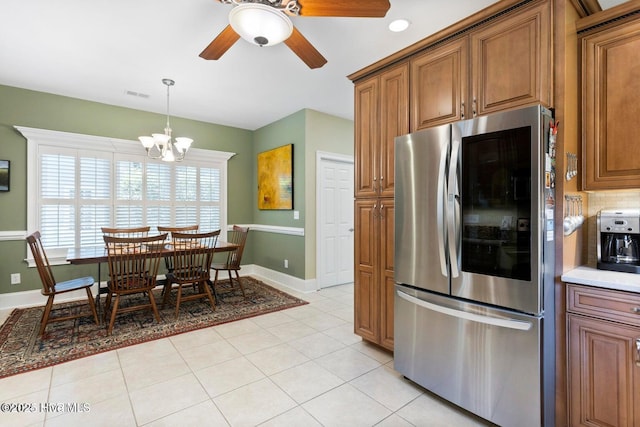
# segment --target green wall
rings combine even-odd
[[[353,155],[353,122],[315,111],[304,109],[255,131],[172,117],[171,122],[175,134],[193,137],[195,148],[235,152],[228,165],[228,220],[230,224],[261,224],[305,228],[305,237],[261,232],[251,232],[242,263],[255,264],[302,279],[315,278],[316,151],[322,151]],[[163,128],[166,119],[163,115],[0,85],[0,159],[11,160],[11,192],[0,194],[0,231],[26,230],[26,177],[27,147],[25,138],[14,129],[14,125],[132,140]],[[293,211],[263,211],[257,209],[257,153],[290,143],[294,144],[294,210],[299,211],[299,220],[293,220]],[[0,241],[0,294],[41,288],[36,268],[28,268],[24,260],[27,251],[25,241]],[[84,266],[55,266],[54,271],[57,280],[64,280],[80,275],[96,275],[95,265]],[[22,285],[10,285],[10,273],[22,273]],[[290,261],[288,270],[283,267],[283,259]]]
[[[304,184],[307,173],[304,166],[305,146],[305,109],[285,118],[254,131],[254,157],[257,161],[257,154],[283,145],[293,144],[293,205],[295,211],[299,211],[300,220],[293,220],[293,210],[259,210],[257,205],[257,162],[252,172],[252,180],[254,184],[252,189],[254,216],[254,223],[303,228],[305,212],[305,189]],[[298,278],[305,278],[305,256],[304,237],[262,232],[256,232],[251,235],[254,245],[252,246],[254,262],[269,269],[282,272]],[[288,259],[289,267],[284,269],[284,259]]]
[[[255,131],[254,136],[254,158],[261,152],[290,143],[294,144],[294,211],[299,211],[299,220],[294,219],[292,210],[271,211],[257,210],[257,184],[253,189],[255,215],[254,223],[304,228],[305,236],[295,236],[266,233],[253,233],[252,238],[254,242],[253,253],[256,264],[303,279],[315,279],[316,256],[316,153],[320,151],[353,155],[353,122],[309,109],[305,109]],[[257,183],[257,168],[253,168],[253,181]],[[284,269],[284,259],[288,259],[289,267]]]
[[[25,138],[12,126],[16,125],[115,138],[136,140],[139,135],[146,135],[164,128],[165,115],[151,113],[49,94],[0,85],[0,159],[11,160],[11,192],[0,194],[0,231],[26,230],[27,224],[26,212],[27,146]],[[251,176],[245,172],[253,168],[252,131],[172,117],[172,127],[177,135],[188,135],[194,139],[193,148],[211,149],[238,153],[228,162],[228,180],[230,189],[228,200],[228,219],[230,223],[252,223],[252,217]],[[0,294],[41,288],[36,268],[28,268],[24,260],[27,251],[25,241],[0,241]],[[53,269],[57,280],[64,280],[82,274],[96,275],[95,267],[58,266]],[[10,273],[22,273],[21,285],[10,285]],[[247,264],[252,262],[250,253],[246,260]]]

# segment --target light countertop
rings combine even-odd
[[[586,285],[591,286],[610,289],[626,291],[640,293],[640,274],[628,273],[603,270],[585,266],[580,266],[563,274],[561,278],[563,282]]]

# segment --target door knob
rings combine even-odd
[[[350,232],[353,232],[354,230],[355,229],[351,228],[347,230]]]

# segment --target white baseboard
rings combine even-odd
[[[242,265],[241,274],[254,276],[260,279],[270,280],[293,290],[304,293],[308,293],[317,291],[316,279],[307,279],[309,280],[302,279],[260,266],[253,264],[248,265]]]
[[[297,278],[283,273],[252,264],[242,266],[241,275],[250,275],[262,280],[274,282],[292,290],[304,293],[314,292],[317,290],[315,279],[306,280]],[[6,310],[44,305],[47,299],[42,295],[40,290],[30,290],[24,291],[1,294],[0,303],[0,310]],[[55,300],[56,303],[61,302],[79,300],[86,298],[85,290],[81,290],[58,295]],[[93,284],[92,291],[95,297],[98,290],[98,284]],[[223,272],[218,279],[227,279]]]
[[[28,291],[24,291],[1,294],[3,298],[0,298],[0,310],[5,310],[17,308],[23,308],[37,306],[43,306],[46,302],[47,298],[43,296],[40,290],[30,290]],[[55,303],[86,299],[86,293],[84,290],[80,290],[58,295],[55,299]],[[94,296],[97,294],[98,286],[99,285],[95,284],[92,287],[92,291]]]

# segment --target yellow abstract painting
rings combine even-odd
[[[258,172],[258,208],[264,210],[280,210],[293,209],[293,144],[289,144],[263,152],[258,154],[257,164]]]

